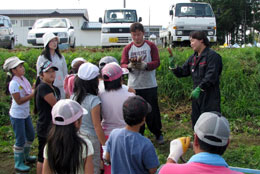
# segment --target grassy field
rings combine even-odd
[[[260,169],[260,99],[260,50],[256,48],[246,48],[242,49],[215,49],[222,56],[224,65],[221,80],[221,101],[222,113],[229,119],[232,132],[230,145],[224,156],[229,164],[233,166]],[[167,157],[169,152],[169,142],[173,139],[182,136],[193,136],[190,117],[191,109],[191,102],[188,97],[192,89],[192,83],[191,78],[187,78],[177,79],[168,69],[168,54],[166,49],[159,48],[161,64],[157,71],[157,75],[159,99],[164,135],[166,141],[164,145],[157,145],[152,134],[147,129],[145,135],[153,141],[161,164],[165,163]],[[13,160],[12,147],[14,143],[14,135],[9,121],[8,112],[10,105],[10,97],[4,95],[4,91],[5,73],[0,68],[0,161],[0,174],[13,173]],[[36,76],[36,70],[35,65],[37,58],[42,51],[38,49],[21,48],[10,51],[4,49],[0,49],[0,67],[6,58],[15,55],[26,61],[25,65],[27,77],[32,83]],[[69,69],[71,60],[77,57],[83,57],[93,63],[97,63],[101,57],[108,55],[113,56],[120,60],[122,48],[110,49],[105,50],[98,48],[78,48],[61,52],[65,56]],[[173,49],[177,65],[181,65],[193,52],[190,48]],[[33,153],[37,155],[37,141],[34,141],[33,148]],[[187,160],[192,154],[191,148],[183,158]],[[32,115],[35,124],[38,116]],[[30,173],[35,173],[34,164]]]

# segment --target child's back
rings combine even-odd
[[[141,135],[140,133],[131,131],[124,128],[120,129],[115,129],[111,132],[110,137],[107,143],[107,151],[110,153],[111,163],[117,165],[112,165],[112,173],[125,173],[134,174],[143,173],[141,174],[149,173],[149,169],[156,167],[159,165],[158,159],[153,145],[149,139]]]

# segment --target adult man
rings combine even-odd
[[[124,68],[128,68],[130,72],[129,73],[128,86],[136,90],[136,95],[142,96],[152,107],[152,111],[146,118],[146,122],[149,129],[156,137],[157,142],[160,144],[164,143],[161,129],[162,125],[161,124],[161,120],[160,113],[158,105],[157,86],[155,71],[155,69],[159,67],[160,63],[159,55],[158,50],[154,43],[150,42],[151,41],[144,40],[144,26],[140,23],[133,23],[130,27],[131,36],[134,41],[125,47],[122,54],[121,65]],[[145,124],[140,130],[140,134],[144,134]]]
[[[192,76],[193,84],[194,89],[191,94],[192,102],[192,127],[193,129],[196,122],[199,117],[203,112],[214,111],[220,112],[220,98],[219,79],[222,69],[222,60],[221,56],[211,49],[209,47],[209,41],[206,35],[203,31],[195,31],[190,34],[190,38],[191,46],[195,53],[184,63],[182,67],[179,67],[171,69],[177,77],[181,77]]]
[[[195,153],[186,164],[176,164],[180,156],[186,152],[189,145],[189,137],[184,137],[177,139],[173,140],[170,145],[170,153],[168,157],[167,162],[160,170],[159,174],[179,173],[184,174],[191,174],[189,173],[198,174],[217,174],[221,173],[230,174],[241,174],[240,172],[236,172],[229,169],[228,165],[225,161],[221,156],[225,151],[229,143],[229,138],[230,132],[229,123],[227,119],[218,112],[204,112],[199,118],[195,125],[194,130],[195,134],[194,135],[193,150]]]

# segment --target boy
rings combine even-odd
[[[131,36],[133,41],[125,47],[122,54],[121,65],[122,68],[129,68],[128,82],[128,86],[136,90],[136,95],[143,97],[153,108],[152,112],[147,115],[146,119],[146,123],[149,129],[155,136],[158,144],[163,144],[164,141],[161,129],[162,128],[160,112],[158,104],[158,98],[157,89],[158,87],[156,79],[156,70],[160,64],[160,60],[159,56],[158,49],[155,44],[151,42],[144,39],[144,28],[142,24],[137,22],[138,23],[133,23],[130,27]],[[143,125],[140,130],[140,132],[143,136],[145,128],[145,125]]]
[[[145,122],[146,115],[151,112],[151,108],[150,104],[145,101],[142,97],[138,96],[132,96],[125,101],[123,105],[123,113],[124,119],[127,124],[125,128],[119,129],[115,129],[112,131],[108,140],[106,143],[107,150],[105,158],[109,162],[111,162],[112,170],[112,174],[122,173],[135,174],[151,174],[155,173],[159,163],[154,147],[150,140],[143,136],[139,132],[140,128]]]

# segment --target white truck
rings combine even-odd
[[[130,32],[130,25],[135,22],[139,21],[140,22],[143,20],[140,16],[138,20],[136,9],[128,9],[122,8],[124,9],[111,9],[105,10],[104,17],[103,21],[101,17],[99,18],[99,22],[102,23],[101,28],[101,44],[102,48],[116,46],[124,46],[131,42],[132,40]]]
[[[189,45],[189,35],[191,31],[201,30],[205,32],[210,42],[213,43],[217,41],[216,30],[216,21],[214,13],[209,3],[190,2],[184,3],[176,3],[171,6],[169,11],[170,15],[170,21],[168,27],[165,29],[160,31],[159,35],[164,48],[168,46],[172,47],[180,45]]]

